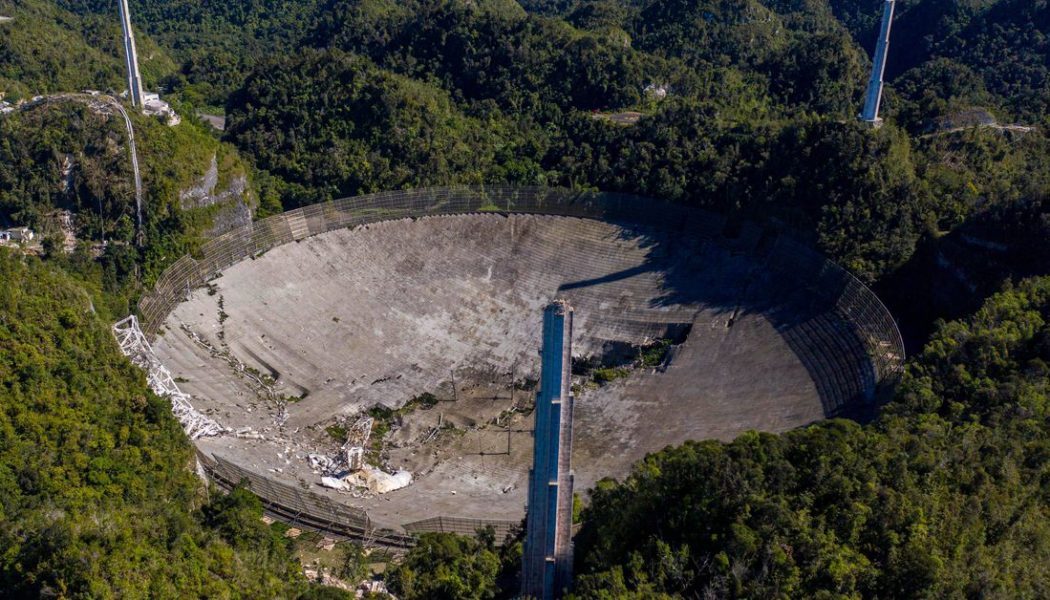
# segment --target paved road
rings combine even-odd
[[[593,118],[601,120],[605,120],[622,125],[633,125],[638,123],[638,122],[644,114],[636,111],[624,111],[626,112],[612,113],[594,113]]]
[[[1003,132],[1008,131],[1018,133],[1029,133],[1034,131],[1034,127],[1015,124],[1008,124],[1006,125],[982,123],[973,125],[960,126],[942,130],[920,136],[922,138],[926,138],[945,135],[973,129],[992,129]]]

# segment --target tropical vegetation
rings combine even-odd
[[[244,186],[239,198],[254,217],[363,192],[430,185],[509,183],[626,192],[722,212],[732,226],[747,219],[792,232],[871,284],[889,304],[913,353],[896,394],[871,424],[836,420],[779,435],[749,433],[730,443],[695,441],[648,456],[623,481],[603,481],[590,493],[578,538],[576,594],[579,598],[742,597],[1050,597],[1048,400],[1050,323],[1050,8],[1045,0],[899,1],[880,129],[857,121],[882,8],[881,0],[241,0],[214,2],[130,0],[145,84],[172,102],[184,121],[176,127],[133,113],[146,197],[137,207],[123,120],[95,103],[54,99],[53,95],[92,89],[119,97],[125,81],[117,8],[109,0],[0,0],[0,99],[11,104],[0,116],[0,227],[31,226],[45,242],[36,248],[0,249],[0,597],[339,597],[305,581],[280,530],[262,524],[260,503],[243,488],[225,496],[205,487],[192,475],[193,452],[166,407],[116,349],[107,324],[127,314],[163,269],[222,229],[221,208],[188,200],[213,174],[219,190]],[[386,577],[401,597],[497,597],[515,592],[513,569],[521,544],[428,534]],[[61,210],[73,215],[73,241],[54,223]],[[226,117],[222,133],[196,119],[199,112]]]

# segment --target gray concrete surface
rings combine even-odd
[[[225,131],[226,116],[222,115],[217,115],[200,112],[198,115],[201,119],[213,128],[219,131]]]
[[[531,445],[531,392],[511,387],[537,377],[542,307],[555,297],[566,297],[576,308],[575,355],[597,357],[614,345],[641,344],[692,327],[665,369],[635,369],[628,378],[582,392],[577,399],[573,461],[580,493],[605,476],[622,477],[644,454],[690,439],[729,439],[748,429],[782,431],[824,418],[826,413],[810,370],[782,334],[809,313],[805,279],[773,274],[739,248],[624,225],[566,217],[486,214],[406,219],[334,231],[282,246],[229,268],[207,289],[197,290],[169,316],[153,348],[201,409],[230,428],[251,428],[261,440],[229,436],[199,440],[198,447],[244,467],[366,509],[376,525],[391,527],[437,515],[492,519],[519,519],[523,516]],[[432,409],[410,412],[386,439],[387,464],[412,470],[417,478],[410,487],[370,499],[324,490],[305,459],[307,452],[334,452],[338,445],[323,428],[378,403],[396,407],[425,391],[445,400]],[[278,405],[251,370],[276,380],[275,393],[303,399],[287,404],[287,420],[278,426]]]

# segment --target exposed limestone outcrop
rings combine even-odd
[[[179,196],[180,207],[184,210],[205,209],[218,206],[212,216],[212,226],[203,233],[207,237],[215,237],[232,229],[251,223],[254,203],[246,176],[242,174],[232,175],[225,186],[220,186],[220,174],[217,156],[213,154],[208,170],[190,187],[180,191]]]

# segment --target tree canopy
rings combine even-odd
[[[1050,559],[1048,431],[1050,404],[1050,278],[1029,280],[992,297],[971,319],[944,324],[908,368],[896,398],[872,426],[834,420],[782,435],[747,434],[730,443],[693,442],[646,457],[623,483],[601,482],[594,492],[577,543],[577,596],[583,598],[682,596],[749,597],[971,597],[984,596],[1039,597],[1050,588],[1050,578],[1043,566]]]
[[[749,433],[730,443],[695,441],[646,457],[623,482],[604,481],[593,491],[578,539],[578,598],[745,597],[1050,596],[1045,564],[1050,563],[1047,382],[1050,359],[1050,146],[1048,140],[1050,8],[1045,0],[899,1],[880,130],[856,122],[883,4],[874,0],[236,0],[221,2],[130,0],[145,84],[171,100],[184,119],[176,128],[133,113],[145,184],[144,239],[138,239],[125,131],[116,117],[76,102],[44,103],[0,114],[0,226],[30,225],[49,237],[40,257],[0,251],[0,596],[86,597],[333,597],[341,593],[307,586],[282,537],[260,522],[261,505],[246,489],[213,496],[191,475],[192,450],[168,410],[116,349],[107,324],[125,315],[162,270],[209,236],[216,210],[183,201],[214,164],[221,185],[241,180],[254,216],[364,192],[429,185],[511,183],[633,193],[719,211],[732,223],[752,219],[801,237],[877,289],[899,320],[913,356],[895,397],[872,424],[832,421],[780,435]],[[0,91],[9,102],[86,88],[121,93],[125,80],[117,8],[108,0],[0,0],[0,62]],[[425,536],[387,578],[403,598],[496,597],[514,592],[515,548],[443,534]],[[78,248],[60,252],[45,223],[58,208],[74,212]],[[198,110],[227,116],[224,134],[196,122]]]
[[[148,390],[143,373],[126,360],[115,345],[108,324],[111,315],[97,313],[91,294],[67,275],[37,259],[20,257],[8,249],[0,249],[0,382],[0,562],[0,596],[21,596],[156,598],[213,597],[293,597],[308,586],[285,548],[285,542],[259,520],[263,513],[258,499],[244,491],[208,499],[194,473],[192,448],[171,414],[169,403]]]

